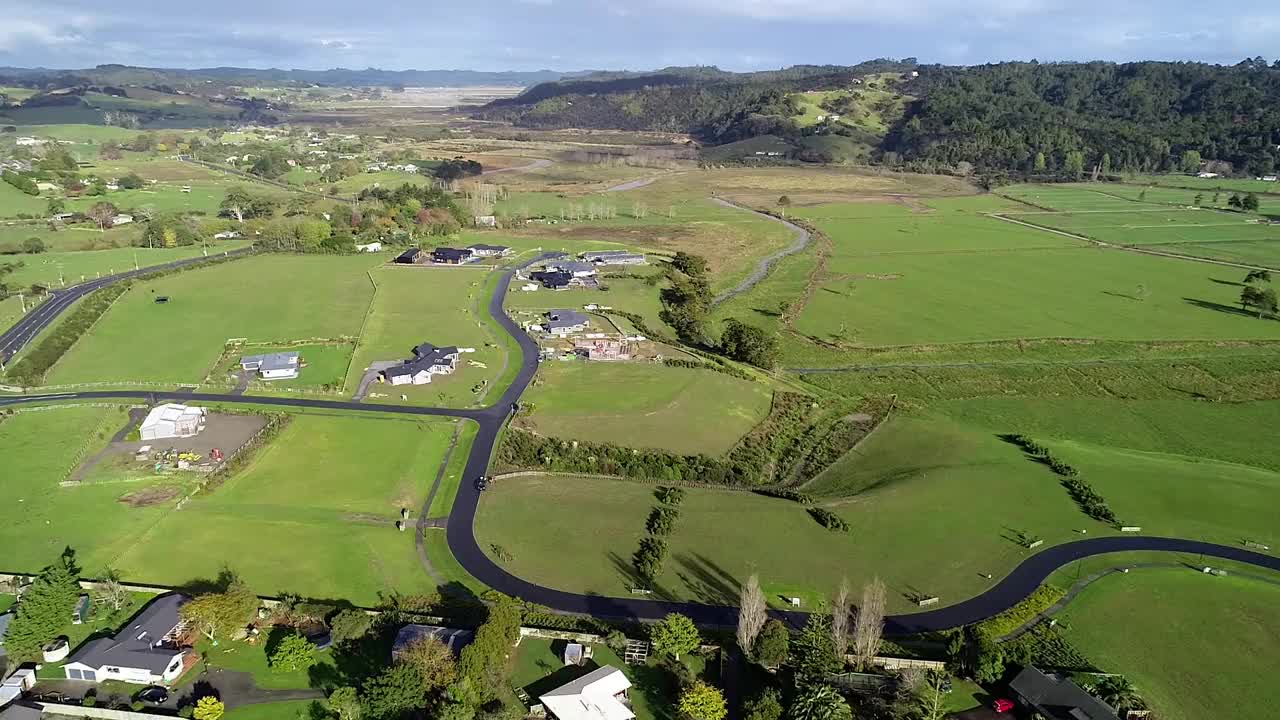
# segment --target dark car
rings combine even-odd
[[[476,480],[476,489],[479,491],[483,491],[487,489],[488,483],[488,477],[482,476]]]
[[[152,705],[160,705],[164,703],[168,700],[169,694],[166,688],[158,686],[152,686],[144,689],[138,693],[137,699],[145,703]]]

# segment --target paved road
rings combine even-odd
[[[50,291],[50,296],[44,303],[24,316],[13,326],[0,335],[0,364],[4,364],[76,301],[95,290],[141,275],[202,263],[214,258],[239,255],[251,252],[249,247],[205,257],[194,257],[108,276],[88,281],[67,288]]]
[[[473,480],[488,473],[491,456],[506,419],[537,371],[538,346],[502,309],[514,273],[510,270],[501,278],[488,306],[491,316],[518,341],[522,354],[519,373],[495,405],[481,409],[432,408],[305,399],[241,396],[220,394],[132,391],[105,391],[0,397],[0,407],[31,402],[111,398],[129,398],[151,402],[170,399],[328,409],[376,413],[391,413],[466,418],[475,421],[479,427],[446,530],[449,547],[463,568],[484,584],[499,591],[564,612],[583,613],[606,618],[657,619],[671,612],[681,612],[701,624],[730,626],[736,623],[737,611],[734,607],[634,598],[614,598],[574,593],[544,587],[514,576],[486,557],[473,533],[479,495]],[[1048,548],[1024,560],[1011,573],[982,594],[956,604],[929,611],[886,617],[886,633],[901,634],[940,630],[980,621],[1006,610],[1028,596],[1058,568],[1085,557],[1123,551],[1168,551],[1230,560],[1280,572],[1280,558],[1239,548],[1177,538],[1119,536],[1082,540]],[[804,622],[806,613],[777,611],[773,614],[797,626]],[[531,265],[555,254],[547,254],[529,261]]]

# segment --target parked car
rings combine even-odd
[[[483,491],[487,488],[488,484],[488,478],[482,476],[476,480],[476,489],[479,491]]]
[[[160,705],[164,703],[168,700],[168,689],[158,686],[151,686],[144,689],[138,693],[137,699],[147,704],[154,705]]]
[[[997,713],[1007,713],[1012,711],[1015,707],[1014,701],[1005,698],[1001,698],[995,700],[992,706]]]

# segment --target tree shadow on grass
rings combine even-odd
[[[1212,278],[1207,278],[1212,282],[1217,284],[1238,287],[1245,287],[1245,284],[1241,282],[1219,279],[1210,277]]]
[[[1224,304],[1216,302],[1184,297],[1183,300],[1188,304],[1205,309],[1248,318],[1258,319],[1258,314],[1253,311],[1243,309],[1239,307]]]
[[[653,592],[651,597],[663,599],[674,599],[673,594],[657,582],[652,582],[640,576],[629,559],[625,559],[611,551],[608,556],[610,562],[622,578],[626,587],[636,589],[647,589]]]
[[[740,583],[728,572],[701,554],[676,556],[675,560],[681,569],[677,573],[679,578],[695,598],[702,602],[713,604],[735,604],[739,598],[741,591]]]

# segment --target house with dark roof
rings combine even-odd
[[[569,274],[572,278],[577,278],[592,277],[597,275],[597,270],[595,265],[591,263],[572,260],[564,260],[547,263],[547,270],[553,270]]]
[[[12,611],[0,615],[0,658],[5,657],[6,652],[4,648],[4,640],[10,625],[17,614]]]
[[[381,371],[381,378],[392,385],[402,385],[411,384],[418,385],[430,383],[433,375],[448,375],[454,372],[459,354],[459,349],[455,346],[438,347],[425,342],[413,348],[413,357],[400,364]]]
[[[1119,720],[1117,713],[1105,703],[1086,692],[1066,676],[1046,674],[1028,665],[1010,682],[1010,690],[1026,707],[1052,720]]]
[[[420,248],[413,247],[406,250],[396,257],[394,262],[398,264],[417,264],[425,261],[425,256]]]
[[[438,640],[448,647],[455,657],[460,656],[462,649],[468,645],[474,640],[475,632],[471,630],[451,628],[439,626],[419,624],[409,624],[402,627],[398,632],[392,648],[392,661],[397,660],[402,652],[411,645],[423,639],[432,638]]]
[[[530,278],[541,283],[544,287],[554,290],[564,290],[569,287],[573,278],[569,273],[557,271],[537,271],[530,273]]]
[[[547,326],[548,332],[553,335],[565,335],[584,331],[590,324],[590,319],[585,315],[574,310],[562,309],[554,309],[547,312],[548,321]]]
[[[431,258],[434,263],[441,264],[462,264],[470,261],[474,258],[471,249],[463,248],[437,247],[431,252]]]
[[[182,671],[187,650],[186,629],[179,617],[179,608],[191,599],[184,594],[172,593],[156,598],[127,626],[111,637],[98,638],[83,645],[72,655],[63,667],[67,679],[94,682],[113,680],[137,684],[166,684],[176,680]]]
[[[473,244],[467,247],[476,257],[500,257],[508,255],[511,251],[510,247],[498,245],[478,244]]]

